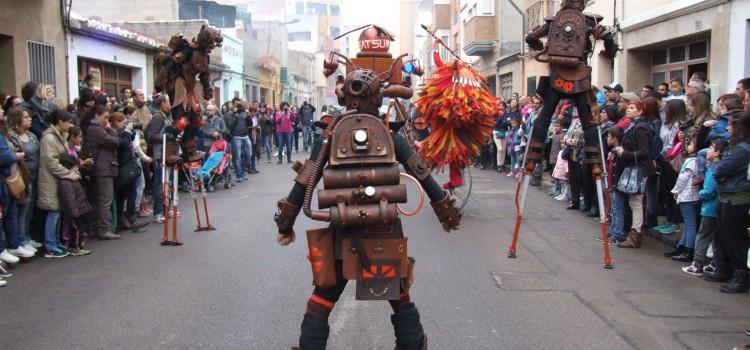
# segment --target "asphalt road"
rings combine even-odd
[[[445,235],[428,205],[418,216],[404,219],[411,255],[417,259],[412,297],[420,310],[431,349],[727,349],[750,341],[743,333],[750,324],[750,295],[722,295],[716,285],[682,274],[680,264],[661,258],[665,246],[648,238],[642,250],[613,249],[615,270],[601,269],[601,245],[594,240],[599,231],[597,223],[578,212],[565,211],[564,204],[550,199],[539,188],[530,191],[517,260],[505,258],[514,225],[513,180],[494,172],[476,170],[471,203],[466,207],[461,230]],[[38,259],[12,267],[8,286],[0,289],[0,349],[286,349],[296,344],[303,310],[312,288],[304,235],[305,229],[321,227],[301,215],[296,226],[298,241],[285,249],[276,244],[273,217],[276,201],[288,191],[294,174],[287,165],[261,164],[259,174],[229,191],[221,189],[210,195],[212,218],[218,231],[195,233],[190,196],[182,195],[182,247],[160,247],[160,226],[152,225],[139,234],[125,234],[121,241],[91,242],[92,255],[54,260]],[[332,314],[329,349],[393,349],[393,334],[389,319],[390,309],[385,302],[355,302],[351,285]]]

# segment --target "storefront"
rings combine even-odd
[[[94,89],[119,98],[121,92],[123,88],[137,89],[144,89],[148,97],[153,89],[154,66],[152,57],[158,48],[158,42],[154,39],[126,29],[92,19],[84,19],[72,14],[70,27],[72,34],[68,36],[69,57],[68,64],[68,77],[71,87],[80,86],[85,76],[90,74],[93,78]],[[71,88],[69,94],[71,102],[78,96],[79,89]]]
[[[621,47],[627,48],[618,57],[617,67],[615,80],[623,82],[627,91],[635,91],[645,84],[657,85],[675,78],[687,82],[693,73],[701,72],[706,74],[712,91],[718,91],[720,86],[724,88],[728,70],[729,18],[727,14],[731,6],[726,0],[713,0],[698,2],[682,0],[644,12],[638,12],[633,9],[626,9],[626,13],[637,13],[637,15],[626,18],[620,23],[621,33]],[[638,6],[636,2],[625,6]]]

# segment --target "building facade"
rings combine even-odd
[[[62,14],[59,1],[34,0],[26,0],[13,3],[13,10],[0,11],[0,66],[2,70],[0,77],[0,92],[9,93],[20,96],[21,86],[28,81],[32,81],[54,85],[58,96],[68,96],[69,90],[65,69],[66,45]]]
[[[234,98],[247,98],[245,87],[245,81],[243,73],[244,59],[244,45],[242,40],[237,37],[237,32],[233,29],[222,29],[223,42],[221,49],[221,59],[226,68],[222,73],[221,78],[222,83],[221,85],[222,91],[221,98],[215,97],[218,103],[221,104]]]

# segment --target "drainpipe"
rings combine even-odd
[[[63,32],[64,46],[65,77],[64,81],[67,92],[67,98],[69,99],[71,95],[71,90],[69,78],[70,71],[69,66],[69,47],[67,39],[68,39],[68,32],[70,16],[70,10],[66,11],[66,0],[60,0],[60,9],[62,25]],[[74,0],[70,0],[70,6],[72,9],[72,1]],[[76,85],[77,88],[77,82]]]

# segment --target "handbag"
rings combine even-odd
[[[118,174],[116,184],[117,189],[121,189],[132,184],[140,177],[142,170],[140,166],[135,161],[131,160],[118,168]]]
[[[622,173],[620,177],[617,185],[617,189],[621,192],[627,194],[641,194],[645,192],[645,180],[642,173],[641,169],[637,165],[637,154],[635,157],[635,166],[630,166],[625,168]]]
[[[26,189],[26,185],[23,178],[20,173],[16,164],[11,164],[11,175],[4,178],[5,182],[8,187],[10,195],[15,199],[21,204],[25,204],[28,200]]]
[[[570,157],[572,152],[571,148],[567,147],[561,151],[560,157],[564,160],[570,160]]]

